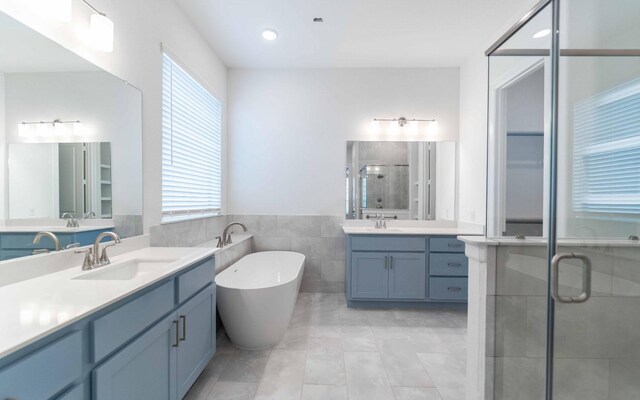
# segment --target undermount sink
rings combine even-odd
[[[72,279],[81,280],[130,280],[146,274],[160,267],[164,264],[168,264],[178,259],[153,259],[141,258],[139,259],[128,260],[117,264],[113,264],[102,267],[98,267],[94,270]]]

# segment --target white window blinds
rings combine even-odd
[[[574,210],[589,213],[614,215],[618,218],[637,218],[640,213],[640,78],[614,88],[576,104],[574,111],[574,137],[573,202]]]
[[[191,218],[221,213],[221,150],[221,103],[206,89],[166,54],[163,54],[162,113],[162,207],[163,221]]]

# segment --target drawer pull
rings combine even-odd
[[[448,287],[447,290],[451,292],[459,292],[463,289],[460,287]]]
[[[179,325],[178,321],[173,321],[173,323],[175,326],[175,343],[171,346],[174,347],[178,347],[179,345]]]
[[[460,267],[463,265],[460,263],[447,263],[448,267],[457,268],[455,267]]]
[[[450,248],[458,248],[462,247],[462,244],[458,243],[449,243],[448,246]]]
[[[390,269],[393,269],[393,256],[390,256],[390,260],[389,263]]]
[[[186,318],[185,316],[181,316],[179,317],[182,322],[182,337],[178,340],[182,341],[186,340]]]

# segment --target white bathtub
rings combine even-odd
[[[216,276],[217,292],[217,305],[224,327],[231,341],[239,348],[253,350],[270,348],[280,342],[289,324],[297,298],[304,270],[305,256],[299,253],[283,251],[273,251],[269,252],[260,252],[247,255]]]

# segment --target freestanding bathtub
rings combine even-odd
[[[227,333],[233,344],[242,349],[256,350],[269,348],[279,343],[288,327],[294,308],[304,272],[305,256],[299,253],[284,251],[271,251],[249,254],[241,259],[216,276],[217,292],[217,304],[221,319]]]

